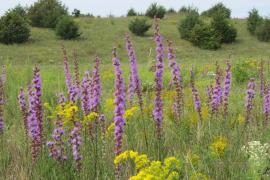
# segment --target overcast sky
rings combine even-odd
[[[110,14],[117,16],[125,15],[128,9],[132,7],[136,10],[143,13],[152,2],[156,2],[163,5],[167,8],[173,7],[173,8],[178,10],[181,6],[186,5],[192,5],[198,7],[200,12],[207,9],[217,2],[222,2],[232,10],[232,17],[247,17],[249,10],[254,7],[257,8],[262,16],[270,16],[270,0],[222,0],[224,1],[218,0],[154,0],[95,0],[61,0],[69,9],[70,12],[75,8],[80,9],[82,13],[91,13],[97,15],[106,16]],[[15,5],[20,4],[24,6],[26,5],[30,5],[37,0],[0,0],[0,15],[3,15],[4,12],[10,8],[14,7]]]

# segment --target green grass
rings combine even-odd
[[[61,44],[63,43],[72,55],[73,50],[77,51],[81,63],[86,63],[93,60],[96,55],[98,55],[102,58],[104,62],[109,63],[111,58],[111,51],[113,46],[119,47],[118,51],[121,59],[123,62],[127,62],[124,38],[124,33],[128,31],[128,24],[131,18],[89,18],[85,17],[76,19],[81,28],[82,36],[80,40],[64,41],[57,38],[53,30],[49,29],[32,28],[32,33],[31,40],[25,44],[17,45],[0,45],[0,65],[7,60],[14,64],[62,64]],[[246,29],[246,20],[238,19],[233,20],[233,24],[237,27],[238,33],[237,41],[233,44],[223,45],[221,49],[216,51],[203,50],[193,46],[191,43],[180,39],[177,27],[182,16],[171,15],[162,20],[161,21],[161,32],[164,37],[164,40],[169,39],[173,40],[178,63],[199,64],[203,64],[218,61],[222,62],[230,56],[233,61],[251,59],[259,60],[261,59],[268,60],[270,53],[269,51],[270,43],[259,42],[256,38],[250,35]],[[143,37],[132,36],[133,43],[135,47],[139,62],[144,63],[150,59],[154,59],[154,53],[155,45],[152,39],[153,32],[152,29]],[[149,23],[153,23],[150,19]]]
[[[258,179],[262,177],[269,178],[266,174],[255,172],[241,150],[242,146],[253,140],[259,140],[264,143],[270,143],[270,126],[263,126],[263,99],[259,95],[259,84],[257,67],[250,69],[256,76],[256,93],[255,104],[252,114],[252,122],[247,128],[238,122],[238,115],[245,115],[244,101],[247,82],[240,84],[233,81],[231,93],[229,100],[229,117],[225,119],[221,113],[211,118],[210,114],[204,121],[204,125],[200,131],[204,133],[199,141],[197,137],[197,127],[191,120],[197,115],[193,108],[191,92],[189,86],[189,69],[193,64],[196,74],[196,84],[204,107],[207,106],[205,87],[214,82],[214,77],[206,76],[204,71],[215,71],[214,61],[219,61],[224,71],[225,66],[223,62],[231,55],[231,60],[234,66],[236,61],[256,60],[268,60],[270,53],[269,49],[270,44],[259,42],[246,31],[246,20],[233,20],[238,30],[238,38],[234,44],[223,45],[221,49],[216,51],[202,50],[192,46],[189,42],[180,39],[177,29],[178,22],[181,17],[167,16],[161,23],[161,32],[165,39],[173,39],[178,63],[182,65],[182,73],[184,81],[185,111],[180,123],[175,121],[171,113],[173,97],[164,95],[164,140],[159,147],[154,133],[155,127],[150,110],[144,113],[143,119],[138,111],[125,125],[125,132],[123,144],[123,150],[134,150],[146,155],[152,160],[162,160],[168,156],[174,156],[181,161],[181,178],[188,179],[194,172],[200,172],[206,175],[211,179]],[[84,157],[82,169],[80,173],[75,172],[74,163],[71,158],[63,165],[59,164],[52,159],[48,157],[48,150],[44,144],[40,157],[36,163],[31,162],[30,140],[25,135],[17,101],[18,92],[21,86],[26,89],[32,78],[32,67],[38,63],[41,70],[43,89],[42,102],[48,102],[54,110],[57,105],[56,93],[66,92],[64,76],[62,64],[63,60],[61,49],[61,42],[65,45],[72,58],[73,49],[77,51],[80,67],[81,78],[85,70],[91,70],[95,55],[99,55],[103,61],[101,66],[102,92],[102,100],[100,111],[105,114],[107,127],[113,122],[113,109],[106,105],[107,100],[113,98],[114,82],[113,66],[111,64],[111,51],[113,46],[117,46],[122,65],[126,88],[127,86],[129,69],[127,54],[125,48],[124,33],[128,31],[127,26],[130,18],[78,18],[82,33],[81,39],[72,41],[62,41],[56,38],[53,30],[33,28],[31,40],[27,44],[5,46],[0,44],[0,64],[7,64],[8,78],[5,88],[6,96],[6,103],[4,107],[5,133],[0,138],[0,179],[99,179],[114,179],[114,170],[113,135],[106,137],[104,151],[105,155],[102,159],[101,152],[102,147],[100,131],[97,132],[97,139],[90,139],[86,131],[82,131],[83,143],[81,147],[81,151]],[[149,70],[155,57],[155,44],[152,38],[153,31],[151,30],[143,37],[132,36],[139,63],[139,73],[143,83],[145,109],[151,109],[154,96],[154,73]],[[220,157],[213,155],[210,146],[216,136],[224,136],[228,141],[224,155]],[[49,118],[50,113],[46,110],[44,114],[44,136],[45,140],[51,139],[54,120]],[[170,71],[165,60],[164,92],[173,93],[167,89],[170,79]],[[134,168],[132,163],[123,164],[123,177],[134,175]],[[190,152],[198,155],[200,159],[197,164],[190,164],[187,160],[187,155]],[[269,78],[269,72],[265,67],[265,76]],[[70,154],[70,147],[67,143],[66,149]],[[146,147],[145,134],[148,141],[148,147]],[[80,109],[78,117],[83,116]],[[66,127],[67,133],[71,129]],[[146,128],[146,134],[142,129]]]

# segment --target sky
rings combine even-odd
[[[248,16],[248,11],[254,7],[257,8],[262,16],[270,16],[270,0],[217,0],[62,0],[63,4],[64,4],[68,7],[70,12],[72,12],[74,8],[80,9],[82,13],[90,13],[94,15],[107,16],[111,14],[115,16],[120,16],[126,14],[128,9],[132,7],[139,12],[144,12],[151,3],[156,2],[168,8],[173,8],[177,10],[184,6],[192,5],[198,8],[200,12],[207,9],[218,2],[222,2],[228,7],[232,10],[232,17],[236,17],[243,18]],[[0,15],[3,15],[5,11],[19,4],[24,6],[29,5],[37,1],[35,0],[0,0]]]

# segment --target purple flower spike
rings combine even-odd
[[[172,42],[170,41],[168,41],[168,54],[169,66],[171,69],[171,74],[172,78],[171,78],[174,85],[175,85],[177,97],[176,98],[175,108],[177,117],[180,119],[180,115],[183,111],[183,103],[184,105],[183,96],[183,84],[181,75],[180,68],[177,64],[175,60],[174,54],[173,53]]]
[[[114,48],[112,53],[113,55],[112,62],[114,66],[115,70],[115,78],[114,97],[114,123],[115,127],[114,131],[115,141],[115,154],[116,156],[120,154],[122,151],[122,140],[124,128],[125,121],[123,116],[125,111],[125,93],[124,84],[123,75],[122,71],[120,67],[120,61],[117,57],[116,53],[116,49]]]
[[[27,136],[28,130],[27,120],[28,114],[28,107],[27,109],[25,94],[23,88],[20,88],[19,96],[18,97],[18,101],[22,117],[23,117],[23,120],[26,134]]]
[[[90,72],[86,71],[84,76],[83,79],[82,84],[81,97],[82,109],[85,117],[86,116],[90,113],[90,85],[89,73]]]
[[[158,139],[160,139],[162,135],[162,131],[163,111],[162,95],[163,83],[163,72],[164,66],[163,64],[164,52],[162,40],[162,36],[160,34],[159,29],[159,25],[156,19],[155,29],[155,33],[156,51],[156,64],[155,77],[155,81],[156,85],[155,86],[156,92],[156,96],[154,102],[154,107],[155,105],[153,112],[153,117],[156,124],[156,134]]]
[[[200,122],[199,120],[200,125],[202,122],[201,106],[201,103],[199,95],[197,90],[195,86],[195,79],[193,70],[191,68],[190,73],[190,77],[191,77],[190,81],[190,85],[192,92],[194,107],[198,114]]]
[[[254,84],[255,79],[253,78],[251,78],[248,84],[248,87],[247,88],[245,101],[246,113],[245,123],[246,125],[250,122],[251,112],[253,108],[254,104],[253,100],[255,96],[255,82]]]
[[[70,98],[72,92],[74,88],[73,87],[72,81],[72,77],[70,72],[68,59],[66,50],[64,46],[62,46],[63,53],[64,57],[64,69],[66,84],[68,90],[68,94]]]
[[[98,107],[100,103],[101,93],[101,84],[100,77],[99,68],[101,61],[99,57],[96,57],[95,65],[92,74],[92,85],[93,89],[92,90],[91,106],[91,111],[96,112],[98,112]]]
[[[270,90],[265,90],[264,93],[265,93],[264,96],[264,109],[265,121],[265,125],[269,124],[268,123],[269,116],[270,110]]]
[[[226,74],[224,82],[224,115],[227,116],[228,114],[228,101],[231,85],[232,74],[231,71],[231,65],[228,61],[227,63]]]
[[[137,60],[134,49],[129,36],[127,32],[125,36],[126,42],[126,48],[128,53],[130,65],[129,85],[128,88],[128,97],[130,105],[132,105],[133,96],[135,91],[139,100],[139,105],[142,112],[143,108],[143,104],[142,93],[141,81],[138,73]]]
[[[4,78],[1,77],[0,80],[0,135],[4,133],[4,105],[5,101],[4,90]]]
[[[220,105],[221,105],[222,101],[222,95],[221,78],[221,72],[220,68],[218,64],[216,64],[216,78],[215,76],[216,82],[215,86],[213,90],[212,103],[211,101],[212,109],[212,114],[215,113],[217,113]]]

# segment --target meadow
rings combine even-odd
[[[161,51],[156,52],[156,47],[160,42],[154,39],[155,30],[154,28],[143,37],[130,36],[137,60],[138,72],[141,83],[141,98],[137,88],[133,89],[134,98],[131,104],[129,97],[130,93],[130,72],[134,72],[134,66],[130,65],[131,54],[127,54],[125,36],[130,18],[90,18],[84,17],[75,19],[81,26],[82,36],[79,40],[65,41],[58,40],[50,29],[32,28],[32,36],[29,42],[19,45],[0,45],[0,65],[6,65],[6,79],[4,85],[4,104],[0,106],[4,113],[4,129],[0,144],[0,179],[127,179],[132,176],[137,179],[270,179],[270,146],[270,130],[268,116],[270,112],[269,71],[270,44],[260,42],[246,31],[246,20],[232,19],[238,31],[237,41],[233,44],[223,45],[221,49],[216,51],[202,50],[179,38],[177,25],[181,17],[168,14],[160,23],[160,34],[163,38],[164,56],[164,70],[158,66]],[[40,142],[34,138],[33,131],[24,127],[24,118],[17,101],[21,86],[26,94],[26,104],[28,104],[28,85],[32,84],[32,97],[37,99],[32,104],[41,106],[31,112],[31,100],[26,114],[36,116],[41,112],[43,125]],[[167,39],[172,40],[173,53],[181,71],[179,75],[173,58],[168,60],[168,46]],[[240,66],[243,71],[249,72],[247,80],[238,83],[235,74],[242,73],[233,68]],[[81,91],[74,101],[68,78],[74,87],[80,82]],[[65,130],[60,139],[51,136],[56,128]],[[88,103],[93,103],[94,97],[100,97],[94,109],[87,109]],[[63,44],[69,56],[67,63],[61,48]],[[98,92],[90,88],[101,85],[101,95],[93,94]],[[61,101],[57,94],[62,92],[66,99]],[[96,56],[101,57],[101,64],[97,67]],[[116,46],[117,56],[112,55],[112,48]],[[38,96],[39,86],[40,77],[42,96]],[[211,84],[214,90],[207,94],[207,89]],[[54,146],[60,149],[61,153],[52,151]],[[118,58],[119,58],[123,75],[118,68]],[[37,68],[33,76],[35,64],[40,70],[40,76]],[[162,81],[157,72],[163,72]],[[95,77],[100,78],[100,82],[91,79]],[[180,101],[177,94],[181,91]],[[75,51],[77,58],[72,57]],[[79,134],[74,133],[79,129]],[[48,141],[53,143],[47,145]]]

